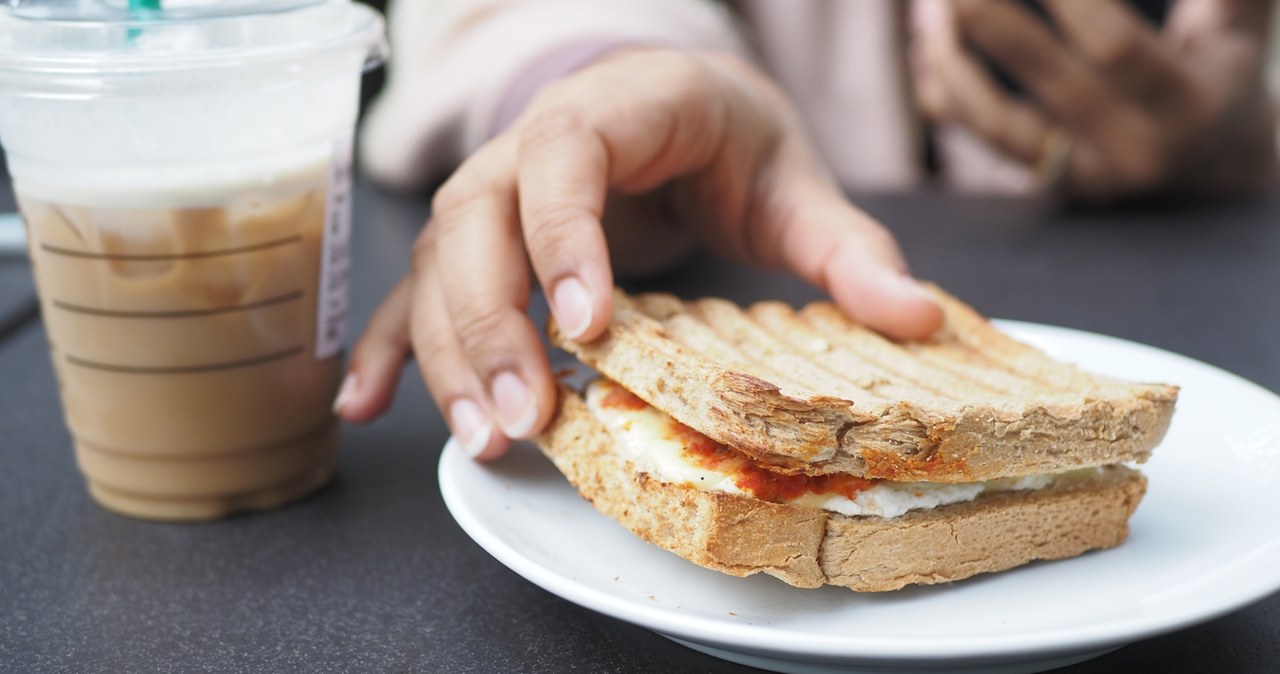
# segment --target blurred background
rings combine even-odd
[[[1273,101],[1280,101],[1280,38],[1280,12],[1274,12],[1271,30],[1270,56],[1267,77],[1268,85]],[[380,67],[364,75],[361,94],[362,111],[381,90],[385,82],[387,67]],[[7,164],[4,160],[3,147],[0,145],[0,179],[3,179],[3,191],[8,192]],[[385,14],[388,0],[356,0],[374,7]],[[426,0],[398,0],[402,2],[413,2]],[[1278,149],[1280,147],[1280,136],[1276,140]]]

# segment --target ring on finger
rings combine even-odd
[[[1072,136],[1062,129],[1055,127],[1046,134],[1042,142],[1040,157],[1035,166],[1035,173],[1038,185],[1043,189],[1050,190],[1058,188],[1066,176],[1070,161],[1073,145]]]

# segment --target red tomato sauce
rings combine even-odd
[[[877,478],[902,481],[919,480],[928,480],[931,476],[939,474],[954,474],[969,475],[969,470],[963,458],[947,459],[939,453],[923,458],[907,457],[868,448],[863,450],[863,455],[867,462],[867,474]]]
[[[730,475],[737,486],[762,500],[777,503],[785,503],[808,493],[841,495],[852,500],[861,491],[873,486],[878,482],[844,474],[815,475],[790,475],[773,472],[758,465],[740,452],[720,444],[687,426],[670,419],[669,424],[669,435],[683,444],[684,456],[700,467]]]
[[[606,382],[608,391],[601,399],[599,404],[603,408],[635,411],[644,409],[649,406],[644,400],[613,382]]]

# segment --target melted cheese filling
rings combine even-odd
[[[701,490],[747,495],[769,501],[825,510],[851,516],[899,517],[907,512],[969,501],[989,492],[1042,489],[1062,480],[1088,479],[1101,469],[1089,468],[1056,475],[1042,474],[969,483],[901,482],[863,479],[842,475],[812,477],[779,475],[763,470],[738,451],[725,448],[652,407],[610,380],[600,379],[590,383],[585,394],[588,407],[618,441],[618,452],[640,470],[663,482],[688,485]]]

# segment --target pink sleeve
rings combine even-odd
[[[630,44],[662,44],[726,49],[745,54],[746,49],[731,16],[716,3],[700,0],[399,0],[389,14],[392,49],[386,88],[368,112],[359,140],[363,169],[376,180],[399,188],[418,188],[443,175],[514,118],[542,85],[577,69],[616,48]]]

